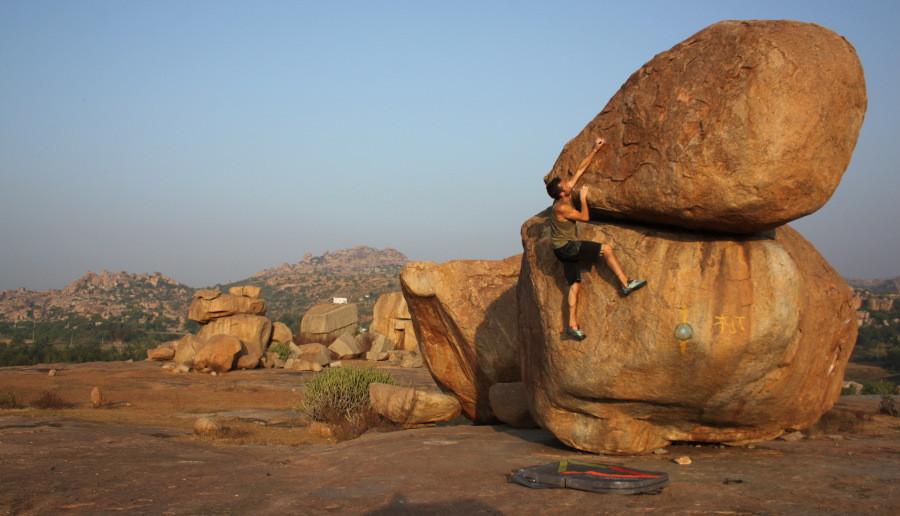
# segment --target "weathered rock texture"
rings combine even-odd
[[[272,322],[264,316],[242,314],[238,314],[228,317],[216,319],[204,325],[197,335],[202,340],[214,335],[229,335],[237,337],[243,345],[235,365],[237,369],[251,369],[256,367],[267,348],[272,334]]]
[[[402,292],[392,292],[380,295],[374,306],[372,322],[369,329],[387,337],[395,343],[399,349],[410,351],[418,351],[418,346],[410,314]]]
[[[401,271],[401,286],[410,311],[424,361],[438,384],[456,395],[466,416],[476,422],[487,422],[493,419],[487,392],[493,383],[519,381],[519,368],[517,308],[515,287],[519,272],[521,254],[500,261],[478,260],[458,260],[439,265],[429,262],[412,262]]]
[[[295,339],[298,344],[305,343],[318,343],[329,344],[342,334],[347,333],[352,335],[356,333],[358,328],[358,312],[356,304],[335,304],[327,303],[313,306],[303,316],[299,325],[299,332]]]
[[[455,397],[441,393],[380,383],[370,383],[369,388],[370,404],[377,413],[396,423],[404,425],[415,425],[433,423],[452,420],[459,415],[461,410],[460,403]]]
[[[234,364],[235,355],[239,353],[242,349],[241,340],[234,336],[228,335],[214,335],[207,339],[203,346],[196,353],[194,359],[194,368],[199,371],[204,372],[214,372],[221,373],[231,370]]]
[[[265,301],[261,299],[229,294],[221,294],[211,299],[206,299],[202,297],[195,297],[190,305],[188,318],[201,323],[205,323],[215,319],[240,314],[264,315],[266,311]]]
[[[181,366],[192,367],[195,355],[205,342],[201,339],[194,335],[188,334],[183,337],[176,342],[174,360],[177,365]]]
[[[586,451],[638,453],[661,447],[674,440],[738,443],[775,437],[787,428],[803,428],[815,422],[836,401],[857,330],[851,290],[807,241],[785,225],[766,236],[731,239],[613,224],[586,224],[580,228],[582,238],[612,243],[626,273],[649,280],[649,286],[627,298],[621,298],[614,278],[605,266],[584,274],[579,306],[579,321],[587,336],[585,341],[561,340],[566,303],[562,267],[552,253],[545,212],[526,221],[521,230],[525,254],[518,289],[520,330],[523,344],[523,376],[531,401],[532,415],[564,443]],[[690,325],[694,335],[687,341],[676,340],[673,330],[682,322]]]
[[[287,325],[281,322],[273,322],[273,331],[271,341],[274,343],[292,343],[293,339],[293,333]]]
[[[724,232],[751,233],[773,228],[819,209],[830,198],[849,162],[863,120],[867,102],[863,71],[854,49],[844,38],[818,25],[789,21],[726,21],[712,25],[652,59],[632,75],[596,117],[566,145],[546,179],[573,172],[580,160],[588,154],[596,137],[603,136],[608,143],[585,173],[581,182],[592,187],[587,201],[592,208],[628,219]]]

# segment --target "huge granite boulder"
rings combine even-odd
[[[584,273],[579,305],[579,321],[588,338],[582,341],[563,340],[567,288],[559,260],[552,254],[546,211],[526,221],[521,230],[525,252],[518,289],[520,333],[523,345],[523,376],[534,418],[566,444],[587,451],[637,453],[665,446],[672,440],[737,443],[775,437],[785,429],[808,427],[833,405],[840,393],[844,370],[856,340],[857,326],[851,289],[807,241],[788,225],[754,237],[727,239],[704,235],[609,223],[583,224],[580,229],[583,238],[612,244],[626,273],[649,280],[648,286],[626,298],[620,296],[617,281],[604,265]]]
[[[266,302],[262,299],[230,294],[220,294],[210,299],[206,296],[199,296],[195,295],[189,308],[188,318],[201,323],[206,323],[215,319],[240,314],[264,315],[266,311]]]
[[[519,342],[515,285],[519,274],[521,254],[502,260],[457,260],[438,265],[430,262],[412,262],[403,268],[400,279],[403,291],[413,322],[425,364],[438,384],[456,395],[466,416],[476,422],[493,421],[488,395],[489,387],[498,382],[514,382],[519,380]]]
[[[712,25],[649,61],[631,76],[597,116],[565,146],[545,180],[572,172],[589,152],[596,137],[604,137],[608,143],[588,168],[580,183],[591,186],[587,202],[592,209],[627,219],[723,232],[750,233],[771,229],[819,209],[833,193],[849,163],[866,110],[867,98],[862,67],[854,49],[842,36],[815,24],[787,21],[726,21]]]
[[[313,306],[302,316],[299,326],[299,330],[294,341],[299,344],[306,343],[319,343],[330,344],[339,336],[346,333],[352,335],[356,334],[358,327],[358,312],[357,305],[352,303],[344,304],[323,303]]]
[[[242,346],[234,367],[241,369],[251,369],[256,368],[260,360],[266,351],[269,344],[273,329],[271,321],[265,317],[257,315],[239,314],[216,319],[203,326],[197,335],[202,340],[218,334],[234,336],[241,340]]]

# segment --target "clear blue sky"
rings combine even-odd
[[[634,70],[653,56],[708,25],[722,19],[783,18],[815,22],[841,33],[855,45],[866,72],[870,105],[854,158],[835,196],[825,208],[795,224],[842,274],[856,278],[900,275],[900,144],[900,9],[897,2],[780,1],[638,2],[129,2],[0,0],[0,288],[58,288],[89,270],[160,271],[192,286],[237,280],[269,266],[297,261],[305,254],[361,244],[396,248],[415,259],[498,258],[520,252],[519,225],[549,203],[540,183],[566,141],[579,132]]]

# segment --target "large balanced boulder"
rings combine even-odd
[[[236,337],[229,335],[211,335],[196,353],[193,360],[194,368],[201,372],[213,372],[222,373],[231,370],[234,364],[235,357],[242,349],[241,341]]]
[[[344,304],[323,303],[311,307],[302,317],[299,326],[299,330],[295,340],[298,344],[307,343],[321,343],[330,344],[339,336],[346,333],[352,335],[356,334],[358,327],[358,312],[357,305],[352,303]]]
[[[195,296],[189,308],[188,318],[201,323],[205,323],[213,320],[238,314],[264,315],[266,311],[266,304],[263,299],[227,294],[219,294],[211,299]]]
[[[256,368],[260,360],[266,351],[272,334],[272,324],[270,320],[263,316],[244,314],[239,314],[216,319],[203,326],[197,335],[201,339],[220,334],[236,336],[242,344],[242,349],[234,366],[239,369],[251,369]]]
[[[787,21],[756,21],[727,21],[714,24],[655,57],[635,72],[583,131],[566,144],[546,180],[571,173],[590,151],[596,137],[604,137],[608,143],[589,167],[581,182],[591,187],[587,203],[593,209],[627,219],[724,232],[751,233],[773,228],[819,209],[830,198],[850,160],[866,110],[867,98],[862,67],[854,48],[838,34],[815,24]]]
[[[380,383],[370,383],[369,388],[369,397],[371,406],[376,412],[394,423],[405,425],[417,425],[449,421],[457,417],[461,410],[460,404],[455,397],[438,392]]]
[[[519,381],[519,342],[515,285],[519,274],[521,254],[502,260],[458,260],[439,265],[431,262],[411,262],[401,272],[401,285],[411,315],[425,364],[438,384],[444,389],[451,391],[459,399],[464,415],[476,422],[493,421],[488,395],[489,387],[498,382]]]
[[[274,343],[282,343],[289,344],[293,342],[293,333],[285,323],[279,322],[273,322],[273,330],[271,340]]]
[[[799,429],[813,424],[838,398],[846,365],[858,333],[851,289],[804,238],[789,226],[755,237],[724,239],[706,235],[605,223],[582,224],[581,237],[612,244],[627,274],[648,279],[648,286],[626,298],[621,297],[616,279],[604,265],[584,273],[579,305],[579,323],[588,336],[584,341],[562,340],[567,290],[561,265],[551,250],[546,211],[526,221],[521,230],[525,254],[518,288],[520,333],[523,344],[523,375],[534,419],[568,445],[593,452],[640,453],[667,445],[674,440],[736,443],[772,438],[789,428]]]

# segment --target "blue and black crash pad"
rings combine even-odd
[[[600,464],[571,460],[563,461],[517,469],[508,476],[509,481],[533,488],[566,488],[603,493],[638,494],[657,494],[668,484],[668,475],[664,472],[644,471],[613,464]]]

